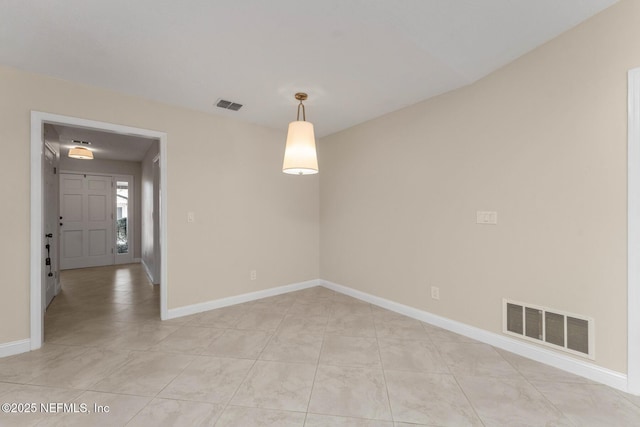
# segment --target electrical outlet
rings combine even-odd
[[[194,212],[188,212],[187,215],[187,222],[190,223],[194,223],[195,221],[195,216]]]
[[[250,270],[250,280],[255,281],[257,278],[257,271],[255,270]]]
[[[440,287],[432,286],[431,287],[431,298],[437,300],[439,300],[440,299],[439,288]]]

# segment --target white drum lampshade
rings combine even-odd
[[[313,125],[312,123],[304,121],[294,121],[289,124],[283,166],[283,172],[288,174],[303,175],[318,173],[318,166]]]

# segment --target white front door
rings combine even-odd
[[[99,176],[76,174],[60,174],[61,255],[60,259],[61,269],[68,269],[110,265],[114,264],[114,254],[112,184],[112,178],[107,176]]]

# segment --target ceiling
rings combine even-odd
[[[94,152],[94,159],[107,160],[132,161],[142,161],[153,142],[158,140],[120,134],[62,125],[45,124],[44,133],[50,138],[59,140],[61,149],[59,153],[63,156],[67,156],[70,148],[83,145],[73,142],[74,140],[81,141],[87,141],[91,143],[87,148]]]
[[[307,118],[314,123],[318,137],[332,133],[473,82],[615,3],[615,0],[318,0],[244,0],[226,1],[204,0],[66,0],[62,2],[45,1],[0,0],[0,64],[100,87],[284,130],[296,113],[295,91],[308,92]],[[213,106],[218,97],[245,105],[238,113]]]

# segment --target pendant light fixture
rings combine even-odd
[[[85,159],[90,160],[94,159],[92,151],[86,148],[82,147],[74,147],[69,150],[68,157],[76,159]]]
[[[297,112],[297,120],[290,123],[288,129],[283,166],[283,172],[289,174],[301,175],[314,174],[318,173],[318,167],[315,143],[313,124],[306,121],[305,107],[302,102],[308,98],[307,93],[295,93],[295,99],[300,101]],[[302,108],[302,120],[300,120],[300,111]]]

